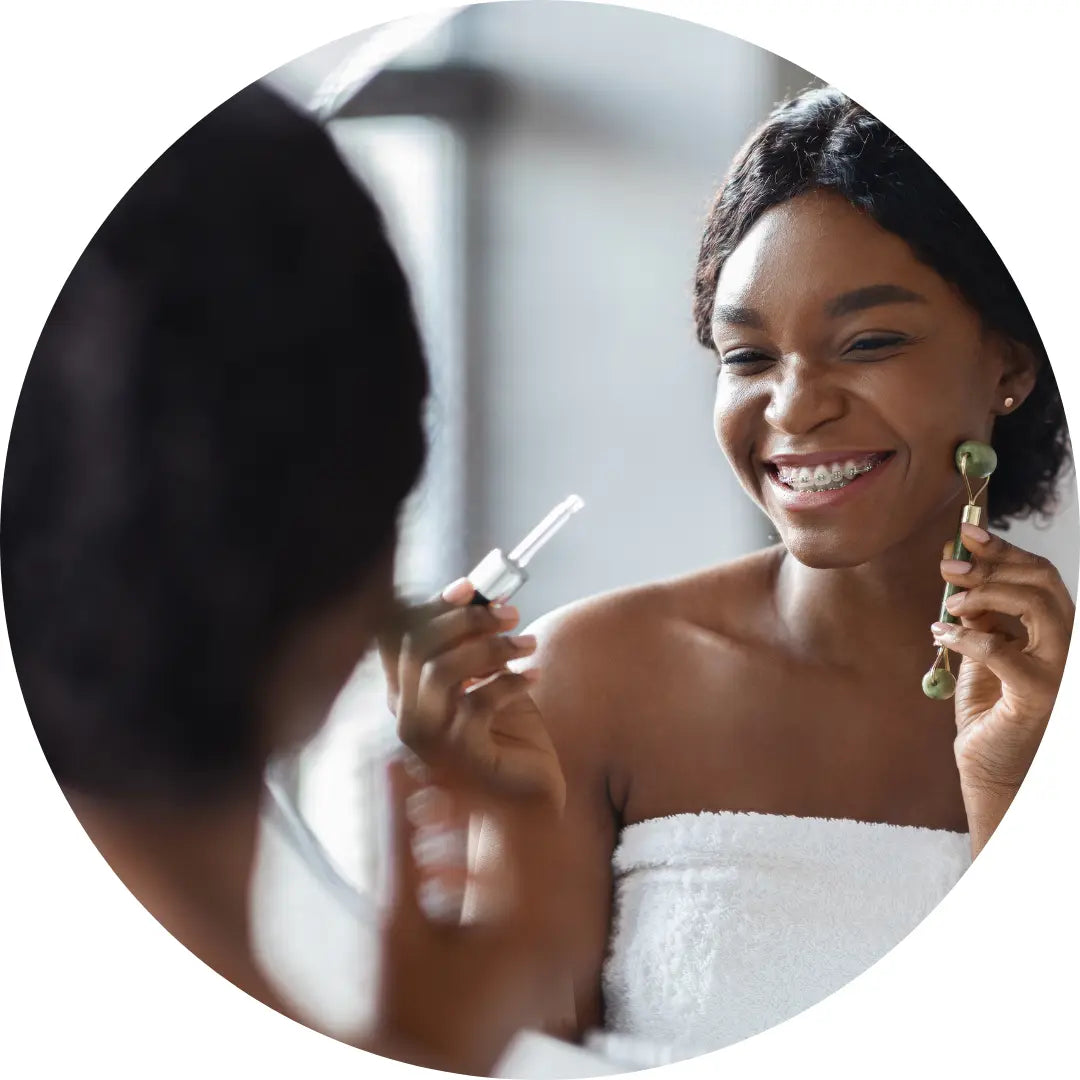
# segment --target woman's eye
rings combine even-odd
[[[901,335],[877,335],[856,340],[848,349],[848,353],[865,354],[874,353],[909,343],[909,339]]]
[[[719,367],[735,374],[750,374],[760,370],[766,365],[772,362],[772,358],[765,354],[755,350],[744,349],[742,350],[733,350],[720,356],[719,361]]]

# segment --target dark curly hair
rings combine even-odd
[[[1000,463],[993,477],[990,521],[1004,529],[1009,519],[1048,514],[1055,508],[1057,482],[1072,452],[1060,393],[1037,328],[1016,285],[988,238],[950,189],[923,160],[873,115],[834,88],[808,90],[777,108],[738,153],[708,215],[695,274],[693,314],[700,344],[712,349],[711,316],[719,276],[727,258],[759,218],[771,208],[815,188],[836,191],[886,229],[905,240],[918,258],[955,286],[988,328],[1032,350],[1038,364],[1037,382],[1020,409],[996,419],[992,439]]]
[[[102,795],[200,796],[229,786],[259,763],[257,700],[269,658],[297,622],[355,588],[393,540],[400,504],[418,476],[426,452],[421,416],[428,378],[407,285],[372,201],[349,174],[326,132],[265,89],[251,86],[199,122],[158,159],[115,207],[80,258],[54,306],[30,363],[13,424],[4,479],[0,547],[9,634],[26,705],[48,760],[62,784]]]

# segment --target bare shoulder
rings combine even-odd
[[[708,569],[676,578],[597,595],[550,612],[529,627],[540,643],[532,664],[540,670],[535,696],[562,754],[583,755],[592,761],[615,759],[627,716],[647,723],[651,711],[667,707],[671,691],[700,661],[703,649],[711,654],[738,649],[740,641],[753,632],[771,588],[778,559],[777,549],[772,548]]]
[[[538,664],[556,660],[566,673],[603,679],[615,667],[625,679],[624,649],[657,648],[688,633],[702,632],[737,638],[752,632],[764,605],[769,601],[781,549],[771,547],[711,568],[675,578],[600,594],[559,608],[537,619],[528,630],[539,638]]]

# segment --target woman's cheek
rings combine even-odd
[[[722,371],[718,377],[714,406],[714,426],[718,440],[726,451],[736,449],[740,441],[751,444],[760,436],[758,432],[763,423],[765,410],[768,403],[768,393],[761,384],[749,379],[726,375]]]
[[[742,485],[753,497],[757,498],[758,481],[753,463],[754,450],[760,443],[762,435],[758,421],[764,409],[764,404],[756,405],[753,396],[732,391],[726,388],[718,391],[714,408],[714,432],[719,446]]]

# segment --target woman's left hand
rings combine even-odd
[[[1058,692],[1072,632],[1075,606],[1056,568],[1047,560],[1018,548],[974,525],[962,525],[965,546],[973,555],[968,565],[947,558],[942,564],[942,578],[962,589],[947,600],[947,609],[961,620],[960,624],[933,623],[934,641],[963,657],[954,698],[957,733],[955,748],[974,854],[979,851],[999,823],[1026,774],[1040,742]]]

